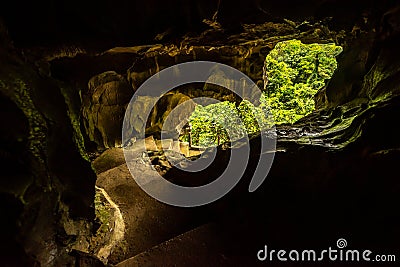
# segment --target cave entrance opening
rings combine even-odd
[[[208,147],[217,146],[223,143],[239,139],[245,135],[257,134],[261,130],[271,126],[271,120],[267,114],[271,114],[276,125],[283,124],[292,124],[311,113],[315,108],[314,97],[318,91],[324,88],[337,68],[336,58],[342,51],[342,47],[332,43],[319,43],[305,44],[296,39],[279,42],[266,57],[263,72],[264,83],[263,94],[260,99],[261,105],[257,107],[244,99],[240,104],[228,101],[221,102],[204,106],[198,104],[189,119],[190,134],[186,133],[179,138],[183,141],[188,142],[195,147]],[[241,124],[234,120],[239,117],[243,123]]]
[[[336,58],[342,51],[342,47],[332,43],[327,43],[323,44],[317,43],[305,44],[297,39],[280,42],[272,49],[265,59],[264,70],[264,93],[274,118],[276,124],[292,124],[312,112],[315,108],[315,104],[314,97],[319,90],[323,89],[331,78],[337,68],[337,63]]]

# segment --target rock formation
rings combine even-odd
[[[132,96],[133,94],[133,90],[122,76],[112,71],[108,71],[95,76],[90,79],[88,85],[88,89],[83,98],[83,108],[82,112],[85,129],[91,141],[96,142],[100,149],[121,146],[121,131],[123,119],[127,104]]]
[[[396,125],[400,114],[400,39],[399,4],[392,0],[343,2],[335,0],[291,1],[222,1],[218,7],[213,0],[195,4],[190,1],[128,1],[83,3],[73,0],[67,3],[49,1],[27,3],[23,9],[14,3],[0,15],[0,111],[0,158],[3,164],[0,188],[0,209],[2,221],[1,266],[102,266],[105,261],[120,266],[172,263],[181,259],[181,265],[205,266],[209,262],[225,266],[256,264],[255,250],[265,243],[286,248],[329,246],[340,237],[347,237],[354,247],[382,250],[386,253],[395,253],[399,248],[399,217],[396,211],[400,195],[397,166],[400,159],[399,129]],[[344,48],[338,59],[338,68],[329,83],[316,94],[316,111],[292,125],[277,126],[278,141],[275,161],[267,180],[254,194],[246,191],[258,158],[260,139],[256,136],[251,141],[251,163],[239,185],[223,199],[203,209],[185,210],[164,205],[147,196],[132,180],[120,151],[123,113],[135,90],[151,75],[174,64],[196,60],[211,60],[229,65],[245,73],[262,88],[264,82],[263,71],[265,56],[279,41],[297,39],[305,43],[336,43]],[[105,189],[126,223],[126,240],[107,251],[108,259],[99,259],[90,247],[91,238],[98,228],[94,210],[96,176],[90,161],[106,148],[111,148],[92,163],[97,172],[97,185]],[[178,88],[160,100],[146,124],[147,134],[158,139],[162,125],[172,109],[193,97],[208,96],[223,100],[237,101],[236,97],[207,84],[194,84]],[[163,152],[154,153],[152,160],[171,182],[190,186],[205,184],[219,174],[229,158],[230,147],[219,147],[215,163],[205,172],[188,175],[166,163]],[[140,131],[138,125],[131,125],[132,131]],[[141,116],[140,110],[133,110],[134,115]],[[143,98],[140,103],[147,104],[148,100]]]
[[[49,77],[41,77],[32,65],[24,61],[19,52],[8,42],[6,32],[0,32],[3,45],[0,49],[1,64],[0,81],[1,120],[2,124],[1,139],[1,157],[3,172],[1,185],[2,243],[1,248],[2,266],[55,266],[73,263],[81,257],[68,255],[69,247],[79,235],[89,235],[94,217],[93,205],[95,177],[83,146],[84,141],[79,126],[79,110],[74,109],[77,103],[73,93],[61,83]],[[77,229],[74,234],[68,235],[65,225],[71,225]]]

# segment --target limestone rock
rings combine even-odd
[[[133,94],[133,90],[122,76],[113,71],[109,71],[93,77],[90,80],[88,85],[89,89],[87,93],[83,98],[83,113],[84,125],[91,141],[93,141],[101,148],[107,148],[121,145],[121,135],[122,123],[126,106]]]
[[[148,135],[153,134],[159,136],[165,122],[164,130],[167,132],[172,133],[176,136],[177,132],[188,120],[195,107],[195,103],[187,96],[181,93],[171,92],[164,95],[161,99],[157,100],[155,97],[149,96],[138,96],[133,105],[128,106],[127,112],[130,114],[130,119],[126,121],[125,130],[126,138],[128,139],[133,136],[143,135],[144,126]],[[153,108],[148,118],[142,111],[150,109]],[[183,105],[172,114],[171,113],[178,105]]]

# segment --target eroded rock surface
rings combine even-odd
[[[121,145],[121,132],[123,119],[127,105],[134,92],[122,75],[120,75],[113,71],[109,71],[93,77],[89,80],[88,87],[88,91],[83,98],[83,122],[90,140],[96,142],[100,148],[117,147]]]

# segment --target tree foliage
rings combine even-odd
[[[304,44],[297,40],[291,40],[278,43],[274,49],[267,55],[265,62],[266,75],[268,79],[268,83],[266,89],[267,101],[270,107],[276,123],[292,123],[312,112],[315,105],[313,98],[317,91],[322,88],[325,84],[332,76],[337,66],[336,56],[343,51],[341,47],[334,44]]]
[[[260,127],[263,129],[272,124],[271,118],[266,115],[266,101],[257,107],[247,100],[243,100],[237,108],[235,103],[227,101],[217,103],[206,106],[197,105],[190,118],[190,123],[192,127],[192,139],[193,145],[204,147],[214,146],[226,142],[237,140],[244,137],[248,134],[252,134],[260,131]]]

